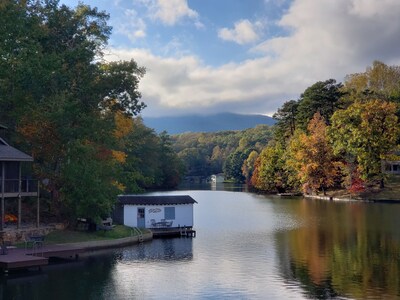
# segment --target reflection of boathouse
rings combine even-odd
[[[118,197],[118,203],[114,213],[114,220],[119,223],[132,227],[156,229],[167,229],[187,227],[189,228],[193,228],[193,204],[197,202],[191,197],[187,195],[145,196],[147,195],[122,195]]]
[[[178,261],[182,260],[186,262],[193,259],[193,240],[185,238],[179,239],[169,239],[155,239],[150,243],[145,243],[137,249],[127,248],[123,250],[122,255],[122,259],[128,261],[158,261],[156,262],[165,261]]]

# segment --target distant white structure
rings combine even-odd
[[[224,182],[224,174],[222,173],[218,174],[215,174],[211,175],[211,182],[214,183],[220,183]]]

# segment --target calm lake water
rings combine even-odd
[[[8,276],[0,279],[0,299],[222,299],[226,298],[241,299],[308,299],[313,298],[390,299],[400,298],[400,204],[343,203],[295,198],[284,198],[253,194],[234,187],[229,190],[194,190],[169,192],[164,194],[189,194],[197,201],[194,210],[196,238],[157,239],[150,242],[125,248],[97,252],[76,262],[55,264],[47,267],[41,272],[22,276]]]

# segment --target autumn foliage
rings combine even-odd
[[[134,119],[145,107],[138,89],[140,80],[146,71],[134,61],[105,62],[102,58],[112,28],[107,23],[109,15],[82,3],[73,8],[62,5],[57,0],[39,1],[20,1],[4,0],[0,7],[0,99],[0,122],[11,130],[10,142],[34,157],[34,176],[41,181],[42,197],[47,197],[51,211],[60,217],[73,219],[79,217],[98,219],[110,214],[118,194],[128,189],[132,192],[142,191],[145,187],[162,186],[166,181],[164,173],[167,161],[174,172],[174,185],[181,176],[175,156],[170,153],[168,157],[151,157],[150,148],[161,151],[161,138],[149,129],[150,138],[143,141],[136,140]],[[154,162],[145,166],[144,156],[150,156]],[[135,145],[140,143],[146,146],[135,151]]]
[[[280,144],[283,150],[277,155],[275,146],[268,145],[261,153],[256,162],[251,183],[258,189],[269,191],[277,190],[277,181],[284,191],[291,191],[299,187],[306,193],[324,193],[331,188],[346,188],[352,193],[359,193],[365,191],[367,187],[379,182],[382,189],[384,187],[385,175],[382,169],[382,161],[393,157],[400,138],[399,114],[400,90],[400,68],[396,66],[388,66],[380,62],[375,62],[364,72],[347,76],[344,84],[338,84],[333,80],[318,82],[305,90],[298,101],[292,100],[285,103],[275,116],[277,120],[274,139],[276,144]]]
[[[334,157],[332,148],[328,141],[327,134],[326,135],[327,127],[324,118],[317,112],[309,123],[308,128],[308,133],[301,133],[292,139],[289,145],[289,151],[291,158],[289,162],[297,172],[298,179],[299,179],[303,186],[304,192],[309,193],[321,191],[325,193],[328,188],[334,186],[336,177],[338,177],[340,164]]]

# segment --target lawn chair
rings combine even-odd
[[[25,236],[24,240],[25,244],[25,252],[30,252],[28,251],[31,247],[32,251],[31,254],[35,256],[38,252],[38,250],[41,250],[41,254],[43,255],[43,249],[44,239],[44,235],[27,235],[29,236]]]

